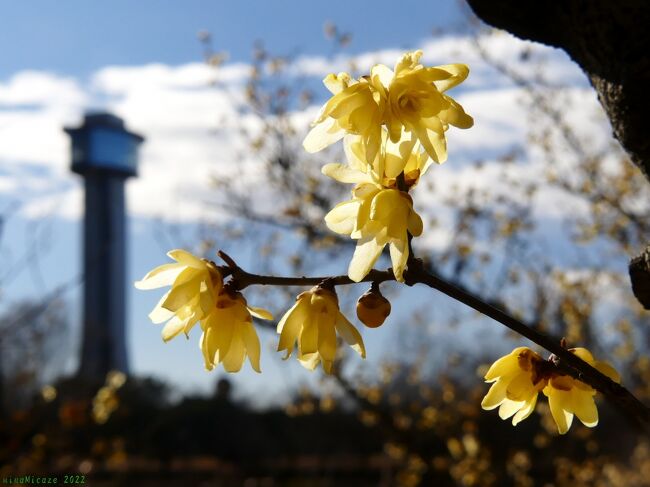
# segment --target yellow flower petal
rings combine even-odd
[[[486,410],[491,410],[501,405],[501,403],[506,399],[507,381],[498,380],[491,386],[488,392],[481,402],[481,407]]]
[[[199,342],[199,346],[203,354],[205,366],[206,370],[212,370],[215,362],[214,358],[216,351],[214,340],[214,329],[210,327],[205,329],[200,338]]]
[[[407,131],[402,133],[399,139],[394,142],[389,138],[385,143],[384,166],[383,171],[386,178],[395,178],[404,170],[407,163],[411,157],[417,140],[414,136],[412,132]]]
[[[504,420],[509,418],[515,414],[518,411],[524,407],[526,403],[523,401],[514,401],[506,398],[499,407],[499,417]]]
[[[525,419],[530,416],[530,414],[534,411],[536,404],[538,395],[534,394],[531,399],[531,400],[526,403],[525,406],[520,409],[513,417],[512,423],[514,427],[519,423]]]
[[[325,216],[324,220],[328,228],[336,233],[346,235],[350,235],[354,230],[359,211],[360,203],[354,200],[350,200],[338,204]]]
[[[326,373],[331,375],[333,370],[333,361],[325,360],[321,356],[323,369]]]
[[[393,272],[397,281],[404,282],[403,273],[405,269],[409,255],[408,244],[406,240],[399,240],[395,239],[391,241],[389,246]]]
[[[287,350],[287,355],[283,358],[287,359],[291,354],[299,335],[301,329],[307,318],[308,302],[304,299],[298,299],[292,308],[286,312],[278,324],[277,331],[280,335],[277,351]]]
[[[445,95],[444,98],[449,104],[449,108],[441,110],[438,114],[438,117],[443,121],[456,127],[463,129],[471,128],[473,126],[474,122],[473,118],[467,114],[465,112],[461,105],[451,98]]]
[[[327,313],[319,313],[316,320],[316,324],[318,328],[318,351],[323,361],[332,361],[335,359],[337,346],[336,333],[334,322],[337,316],[331,316]]]
[[[308,315],[298,339],[298,346],[303,354],[308,354],[318,352],[318,333],[319,329],[316,321],[312,315]]]
[[[423,222],[420,216],[413,210],[409,211],[407,226],[409,232],[415,237],[417,237],[421,235],[423,231]]]
[[[436,69],[448,72],[451,76],[445,79],[438,81],[433,81],[439,91],[444,92],[456,86],[465,80],[469,73],[469,67],[464,64],[451,64],[436,66]]]
[[[336,330],[346,343],[352,347],[362,358],[366,359],[366,352],[364,343],[361,335],[351,322],[341,313],[339,311],[335,324]]]
[[[321,172],[325,175],[343,183],[355,183],[372,182],[370,176],[365,173],[342,164],[334,163],[323,165]]]
[[[404,71],[408,71],[416,68],[419,64],[420,59],[423,54],[422,50],[417,50],[408,52],[402,55],[395,65],[395,75],[401,75]]]
[[[303,146],[306,151],[310,153],[318,152],[341,139],[345,134],[345,132],[334,119],[328,119],[314,126],[303,141]]]
[[[573,348],[569,350],[572,353],[577,356],[581,359],[589,364],[591,364],[594,362],[594,358],[592,354],[587,349],[580,347],[576,347],[578,348]]]
[[[135,281],[135,287],[142,290],[147,290],[159,288],[165,286],[171,285],[178,276],[183,271],[184,267],[180,264],[176,263],[171,263],[169,264],[165,264],[157,267],[148,273],[139,281]]]
[[[366,152],[361,136],[348,134],[344,139],[344,152],[348,163],[350,167],[358,170],[364,172],[368,165],[366,158]]]
[[[594,361],[592,366],[605,375],[617,383],[621,383],[621,378],[619,373],[608,363],[599,361]]]
[[[372,111],[375,107],[372,104],[372,97],[364,96],[366,94],[360,91],[368,88],[363,88],[359,85],[354,85],[354,87],[346,90],[334,96],[326,106],[325,110],[328,116],[334,119],[338,119],[347,116],[351,118],[356,111],[361,110],[363,114],[363,118],[368,119],[372,116]],[[358,126],[358,123],[353,124]]]
[[[233,335],[228,351],[221,361],[226,371],[232,373],[238,372],[242,367],[246,357],[246,350],[242,336],[238,333]]]
[[[371,68],[371,78],[375,79],[381,83],[383,87],[388,88],[393,78],[394,74],[392,70],[386,66],[381,64],[377,64]]]
[[[401,191],[393,189],[386,189],[378,192],[372,200],[370,211],[370,219],[375,220],[380,220],[387,223],[391,220],[394,212],[405,209],[407,206],[407,202],[401,195]],[[404,227],[406,226],[406,222],[404,222]]]
[[[259,319],[266,320],[273,320],[273,316],[269,311],[262,308],[250,306],[251,305],[247,305],[247,308],[251,315]]]
[[[205,268],[206,265],[205,262],[200,259],[189,252],[182,249],[175,249],[168,252],[167,255],[171,258],[175,260],[179,263],[183,265],[201,270]]]
[[[347,73],[340,73],[337,75],[331,74],[327,75],[323,82],[324,84],[332,94],[336,95],[349,86],[350,80],[350,75]]]
[[[304,367],[310,370],[314,370],[320,362],[320,355],[317,353],[312,353],[308,354],[305,354],[298,357],[300,364]]]
[[[196,280],[190,280],[172,288],[162,304],[163,307],[171,311],[175,311],[191,301],[198,295],[200,288],[200,282]]]
[[[348,275],[354,282],[360,282],[370,271],[381,254],[385,243],[378,241],[377,236],[368,236],[359,240],[355,249],[352,260],[350,262],[348,270]]]
[[[598,413],[594,398],[591,394],[575,389],[571,392],[571,410],[586,427],[595,427],[598,423]]]
[[[169,292],[166,292],[162,297],[152,311],[148,315],[151,321],[156,324],[164,322],[168,320],[174,316],[174,312],[167,309],[161,305],[168,299]]]
[[[506,396],[509,400],[518,401],[524,401],[528,400],[532,393],[536,393],[532,381],[530,374],[526,373],[518,373],[509,383],[506,392]]]
[[[186,320],[183,320],[176,316],[175,316],[167,322],[163,328],[161,333],[163,341],[167,342],[181,333],[184,329],[187,324]]]
[[[215,290],[212,285],[209,285],[203,282],[200,285],[199,300],[198,304],[203,316],[207,315],[215,308],[216,304],[216,297]]]
[[[570,401],[567,392],[558,390],[548,387],[551,391],[548,395],[549,406],[551,411],[552,416],[558,428],[558,432],[561,434],[565,434],[569,429],[572,423],[573,418],[573,414],[568,411]]]
[[[345,318],[340,312],[336,293],[332,289],[316,286],[312,290],[305,292],[298,296],[296,304],[284,315],[278,327],[278,331],[281,335],[278,350],[287,350],[287,358],[290,354],[296,341],[298,345],[298,359],[304,367],[312,369],[322,362],[325,372],[331,371],[337,350],[337,333],[356,351],[365,357],[365,350],[362,339],[358,332]]]
[[[422,145],[430,157],[435,161],[439,163],[445,162],[447,158],[446,140],[444,134],[444,129],[440,120],[436,117],[423,120],[421,123],[413,126],[413,131],[418,137]]]
[[[259,338],[251,322],[241,324],[240,335],[243,340],[249,360],[253,369],[257,372],[261,374],[260,359],[261,350]]]
[[[484,378],[488,382],[492,382],[503,376],[513,375],[519,372],[519,368],[517,359],[517,355],[524,347],[519,347],[511,353],[500,358],[491,365]]]

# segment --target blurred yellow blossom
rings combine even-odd
[[[546,385],[546,381],[539,372],[539,364],[545,361],[538,354],[526,347],[518,347],[509,354],[497,360],[490,368],[485,376],[486,382],[493,383],[490,389],[482,401],[481,405],[483,409],[492,410],[499,406],[499,416],[503,419],[507,419],[514,415],[511,424],[516,425],[530,415],[534,410],[538,394]]]
[[[58,395],[57,390],[54,386],[50,385],[46,385],[41,388],[41,395],[44,401],[46,402],[50,402],[56,399],[57,395]]]
[[[109,386],[101,387],[93,399],[92,412],[93,418],[97,423],[102,424],[107,422],[111,414],[118,408],[119,404],[115,389]]]
[[[199,344],[204,357],[206,370],[211,370],[221,362],[227,372],[239,372],[247,356],[254,370],[260,373],[260,342],[252,322],[252,316],[266,320],[273,320],[271,313],[263,309],[249,306],[241,293],[224,288],[218,295],[215,306],[205,319],[201,320],[202,333]]]
[[[106,384],[116,389],[120,388],[126,381],[126,374],[120,371],[113,370],[108,372],[106,379]]]
[[[92,406],[92,414],[93,418],[99,425],[107,422],[111,415],[119,406],[119,400],[117,392],[126,382],[126,376],[123,372],[117,371],[109,371],[106,377],[105,385],[99,389],[93,399]]]
[[[337,333],[364,359],[366,354],[362,338],[358,331],[340,311],[335,291],[316,286],[312,290],[301,293],[298,297],[293,307],[287,311],[278,324],[277,331],[280,335],[278,346],[278,351],[287,351],[285,359],[291,355],[296,344],[298,348],[298,359],[304,367],[312,370],[322,361],[324,372],[331,373],[337,350]]]
[[[187,335],[193,326],[200,320],[205,318],[215,306],[216,298],[223,285],[221,274],[218,269],[212,262],[199,258],[184,250],[171,250],[167,255],[177,262],[162,265],[152,270],[141,280],[135,283],[136,288],[145,290],[168,286],[172,287],[161,299],[149,316],[154,323],[160,323],[167,322],[162,331],[163,340],[168,341],[183,332]]]
[[[558,428],[560,434],[567,433],[572,423],[574,415],[587,427],[595,427],[598,422],[598,413],[594,399],[596,391],[590,386],[569,376],[553,374],[543,391],[548,398],[551,414]],[[568,350],[616,382],[620,382],[620,375],[610,364],[596,360],[586,348],[576,348]]]

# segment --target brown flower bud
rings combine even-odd
[[[359,298],[356,308],[358,319],[369,328],[376,328],[382,325],[385,320],[389,315],[391,310],[391,303],[380,293],[378,286],[373,285],[373,287]]]

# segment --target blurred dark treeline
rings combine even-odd
[[[514,427],[479,409],[484,386],[462,387],[442,377],[416,382],[408,379],[413,370],[398,366],[384,384],[346,391],[346,380],[336,375],[345,392],[340,396],[320,397],[309,392],[298,393],[286,407],[256,411],[244,402],[233,402],[230,382],[221,378],[211,397],[188,397],[171,404],[167,386],[154,380],[130,378],[115,392],[112,413],[101,421],[93,411],[97,400],[88,394],[93,388],[70,379],[57,383],[56,394],[37,398],[30,409],[15,411],[0,422],[0,478],[28,475],[84,474],[89,485],[337,486],[406,485],[529,486],[557,485],[639,486],[650,485],[650,443],[622,418],[603,406],[600,426],[592,430],[575,423],[570,435],[558,436],[547,409]]]

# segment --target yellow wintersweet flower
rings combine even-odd
[[[419,62],[422,50],[407,53],[398,61],[393,72],[384,65],[375,65],[371,72],[371,77],[380,81],[387,92],[388,100],[384,116],[392,142],[399,141],[403,130],[411,132],[417,137],[431,158],[440,163],[447,159],[445,132],[450,124],[460,128],[470,128],[473,124],[473,118],[466,114],[462,106],[443,92],[463,82],[469,73],[469,68],[463,64],[453,64],[430,67],[424,67]]]
[[[409,189],[417,184],[420,178],[434,162],[422,148],[421,144],[416,140],[410,132],[404,132],[401,138],[396,142],[391,141],[386,129],[382,129],[382,142],[380,150],[370,165],[364,159],[366,151],[364,141],[359,136],[347,135],[344,139],[344,147],[349,169],[370,175],[370,179],[359,175],[355,176],[349,170],[344,182],[374,182],[386,188],[395,188],[397,184],[396,179],[402,172],[404,176],[404,182]],[[330,165],[330,169],[341,166]],[[342,172],[338,170],[337,175],[342,176]]]
[[[535,407],[538,394],[546,385],[546,381],[540,373],[541,364],[545,361],[538,354],[526,347],[518,347],[509,354],[497,360],[490,368],[485,376],[486,382],[493,384],[481,403],[482,409],[491,410],[499,406],[499,416],[503,419],[507,419],[513,416],[512,424],[516,425],[530,415]]]
[[[252,322],[252,316],[266,320],[273,320],[271,313],[263,309],[249,306],[241,293],[223,289],[218,295],[215,306],[205,319],[200,320],[203,331],[199,342],[199,346],[203,353],[206,370],[212,370],[218,363],[223,363],[224,369],[228,372],[239,372],[247,356],[254,370],[260,373],[260,342]]]
[[[309,291],[301,293],[297,298],[293,307],[287,311],[278,324],[277,331],[280,335],[278,351],[287,351],[285,358],[289,358],[297,342],[298,350],[298,359],[303,366],[312,370],[321,362],[326,373],[331,373],[337,350],[337,333],[364,359],[366,355],[365,347],[361,336],[357,330],[340,311],[335,291],[316,286]]]
[[[140,281],[135,282],[135,288],[147,290],[167,286],[172,287],[161,299],[149,316],[154,323],[160,323],[167,322],[162,331],[163,340],[168,341],[183,332],[187,335],[193,326],[207,315],[215,306],[216,298],[223,285],[222,277],[218,269],[212,262],[199,258],[184,250],[171,250],[167,255],[177,262],[162,265],[152,270]]]
[[[381,96],[373,86],[373,81],[368,78],[353,80],[346,72],[338,75],[330,74],[322,81],[334,96],[323,106],[319,115],[313,124],[313,128],[308,134],[303,142],[303,147],[310,153],[317,152],[339,140],[347,133],[359,135],[364,141],[367,152],[366,159],[372,161],[379,150],[381,135],[381,127],[386,99]]]
[[[414,210],[412,200],[408,193],[395,189],[384,188],[374,180],[372,176],[338,164],[329,164],[323,167],[323,173],[341,182],[358,182],[352,191],[353,199],[337,204],[325,217],[325,222],[332,231],[358,240],[356,248],[348,270],[348,276],[358,283],[368,274],[381,254],[385,245],[389,243],[393,272],[397,280],[403,282],[403,273],[409,256],[408,235],[418,236],[422,233],[423,225],[421,218]]]
[[[595,427],[598,422],[598,413],[594,399],[596,392],[593,388],[583,382],[564,375],[553,374],[543,391],[548,398],[551,413],[560,434],[565,434],[569,429],[572,423],[574,415],[587,427]],[[576,348],[568,350],[616,382],[620,382],[620,375],[610,364],[596,360],[586,348]]]
[[[396,144],[405,132],[410,132],[419,140],[430,157],[441,164],[447,157],[445,132],[450,124],[460,128],[470,128],[474,119],[465,113],[462,106],[443,92],[461,83],[470,72],[465,64],[454,64],[431,67],[425,67],[418,63],[423,51],[413,51],[405,54],[396,64],[394,71],[382,64],[373,65],[370,75],[354,80],[346,73],[328,75],[323,82],[334,95],[323,107],[303,145],[308,152],[316,152],[341,139],[347,133],[361,136],[365,149],[365,160],[371,165],[380,147],[381,139],[381,128],[384,124],[388,129],[391,141]]]

